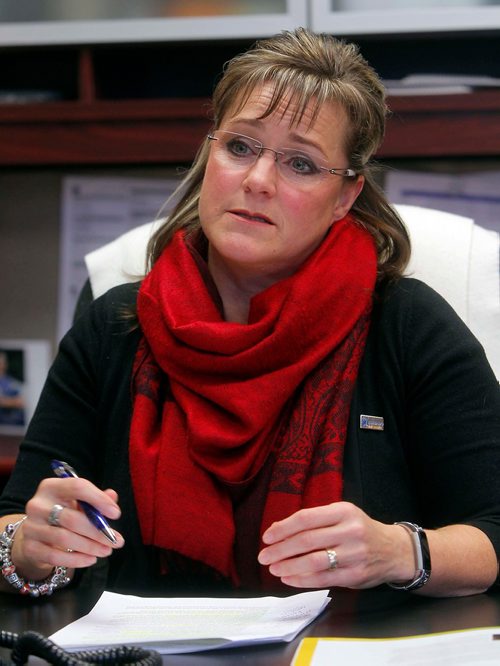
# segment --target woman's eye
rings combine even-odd
[[[227,143],[227,148],[230,153],[238,157],[243,157],[251,155],[252,151],[249,145],[240,139],[233,139]]]
[[[318,172],[318,169],[315,164],[311,159],[306,157],[302,155],[299,155],[290,157],[288,164],[292,168],[294,172],[302,174],[313,174]]]

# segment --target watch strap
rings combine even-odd
[[[427,583],[431,575],[431,559],[429,546],[427,536],[424,529],[414,523],[404,521],[393,523],[396,525],[400,525],[406,528],[412,538],[414,548],[416,563],[416,572],[415,576],[411,581],[404,583],[389,583],[388,585],[393,589],[409,591],[419,589]]]

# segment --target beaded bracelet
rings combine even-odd
[[[14,541],[15,534],[27,516],[25,516],[18,521],[7,525],[4,532],[0,536],[0,549],[1,573],[4,579],[21,594],[37,597],[44,595],[50,595],[55,590],[68,584],[71,579],[67,575],[67,567],[63,566],[56,566],[48,577],[41,581],[26,580],[17,574],[15,565],[12,563],[11,552]]]

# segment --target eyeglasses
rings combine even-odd
[[[357,175],[353,169],[347,168],[331,168],[316,158],[298,148],[284,148],[274,149],[266,147],[256,139],[239,133],[222,130],[216,130],[207,136],[208,140],[212,141],[218,160],[227,167],[233,169],[247,169],[253,166],[266,150],[274,154],[274,160],[282,176],[287,180],[295,184],[306,185],[313,185],[319,182],[328,174],[344,177],[352,178]]]

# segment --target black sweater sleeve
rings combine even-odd
[[[483,530],[490,539],[500,559],[500,389],[480,344],[445,300],[427,285],[415,279],[403,279],[379,293],[374,308],[371,326],[353,397],[344,460],[344,498],[357,504],[372,517],[386,523],[409,519],[429,529],[459,523],[473,525]],[[384,418],[384,431],[373,431],[360,428],[360,414],[376,415]]]
[[[405,385],[408,443],[423,512],[427,519],[429,528],[457,522],[474,524],[489,533],[500,556],[500,391],[494,374],[486,360],[482,347],[462,321],[439,295],[422,283],[413,280],[412,306],[403,329],[405,374],[410,379]]]
[[[41,479],[51,475],[50,461],[54,458],[64,460],[73,465],[80,475],[91,480],[98,485],[108,487],[106,455],[103,432],[105,428],[103,424],[112,411],[114,400],[120,392],[129,393],[129,375],[126,371],[127,359],[132,359],[137,336],[129,333],[131,323],[121,313],[135,301],[136,291],[135,286],[127,285],[112,290],[93,303],[62,340],[55,360],[50,369],[36,409],[20,447],[15,467],[0,499],[0,515],[22,512],[28,499],[34,494]],[[121,356],[121,362],[117,363],[116,358]]]

